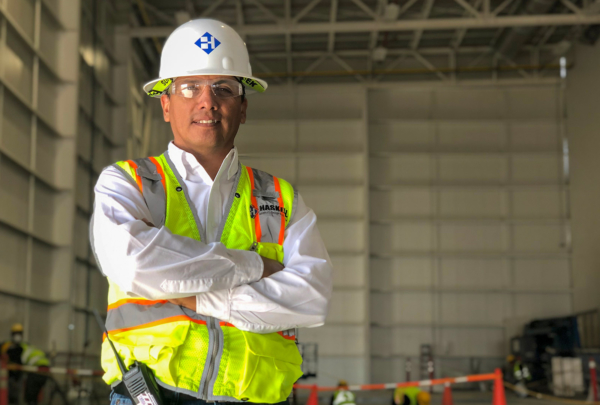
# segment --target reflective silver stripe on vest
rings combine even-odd
[[[289,218],[288,225],[291,223],[294,217],[297,210],[296,209],[298,202],[298,191],[295,187],[294,190],[294,197],[293,201],[291,217]],[[287,224],[286,227],[287,229]]]
[[[227,201],[223,212],[227,213],[227,217],[223,216],[220,223],[217,234],[216,239],[217,241],[221,241],[224,230],[234,201],[235,195],[237,191],[241,177],[242,171],[242,165],[238,160],[238,170],[236,174],[234,179],[234,183]]]
[[[121,329],[138,327],[150,323],[177,316],[185,316],[192,319],[206,321],[208,318],[198,314],[191,310],[171,303],[156,303],[153,305],[144,305],[133,303],[126,303],[116,308],[109,310],[107,316],[105,324],[108,331],[112,331]]]
[[[158,228],[162,227],[165,223],[166,213],[166,194],[162,182],[162,176],[159,174],[155,165],[149,158],[134,159],[134,161],[138,166],[136,170],[142,181],[142,193],[147,205],[153,220],[153,224]]]
[[[253,196],[256,197],[258,207],[260,223],[262,235],[261,242],[274,243],[278,243],[281,226],[281,213],[278,201],[279,193],[275,191],[275,185],[273,176],[265,172],[256,169],[252,169],[254,177],[254,185]],[[286,213],[286,218],[289,211],[289,207],[284,207],[284,213]]]

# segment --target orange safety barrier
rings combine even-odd
[[[428,387],[433,385],[437,385],[472,382],[488,381],[497,380],[497,373],[490,373],[488,374],[482,374],[459,377],[434,379],[430,380],[414,381],[398,383],[372,384],[358,385],[349,385],[348,389],[352,391],[370,390],[393,389],[399,387]],[[293,386],[298,389],[312,389],[314,385],[297,384]],[[317,387],[319,391],[333,391],[337,390],[337,387],[332,386],[330,387]],[[502,375],[500,369],[495,370],[500,373],[500,379],[502,379]]]
[[[1,369],[0,374],[6,372],[3,370],[15,370],[35,373],[52,374],[63,374],[81,376],[100,376],[104,375],[104,371],[100,370],[84,369],[70,369],[59,367],[37,366],[31,366],[11,364],[3,365]],[[3,405],[1,401],[1,390],[0,393],[0,405]],[[1,379],[0,380],[0,388],[2,386]]]
[[[371,390],[392,389],[400,387],[430,387],[434,385],[446,385],[443,399],[445,405],[450,405],[452,401],[450,390],[450,384],[455,383],[477,382],[484,381],[494,381],[494,387],[492,405],[506,405],[506,401],[502,374],[501,370],[497,368],[494,373],[473,375],[451,378],[444,378],[427,380],[396,383],[376,384],[354,385],[349,385],[347,389],[351,391]],[[318,391],[335,391],[339,387],[319,387],[315,385],[299,384],[295,384],[293,388],[300,389],[310,389],[311,393],[306,405],[316,405],[314,398]]]

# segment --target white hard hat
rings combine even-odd
[[[253,77],[246,45],[234,29],[219,21],[211,19],[196,19],[179,26],[168,38],[162,51],[159,78],[149,82],[143,86],[144,91],[152,97],[159,97],[166,92],[175,77],[202,75],[221,75],[238,77],[246,87],[258,92],[264,92],[268,85],[264,80]]]

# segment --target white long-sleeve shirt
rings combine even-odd
[[[316,327],[324,323],[332,288],[332,268],[330,259],[316,225],[316,215],[299,196],[293,215],[285,232],[283,270],[261,280],[264,264],[256,252],[228,249],[219,241],[215,240],[221,220],[226,220],[225,206],[238,169],[238,153],[236,147],[227,155],[213,181],[194,156],[169,143],[169,155],[187,187],[192,209],[196,210],[207,239],[201,242],[175,234],[165,227],[158,228],[151,226],[151,215],[140,192],[121,171],[110,165],[102,172],[95,187],[95,203],[92,227],[96,254],[103,273],[129,295],[153,299],[170,299],[196,295],[198,313],[228,322],[243,330],[267,333],[298,327]]]

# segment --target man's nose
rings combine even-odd
[[[200,109],[209,109],[207,110],[217,109],[218,104],[215,96],[212,90],[209,85],[205,85],[201,87],[200,94],[197,98],[197,108]]]

